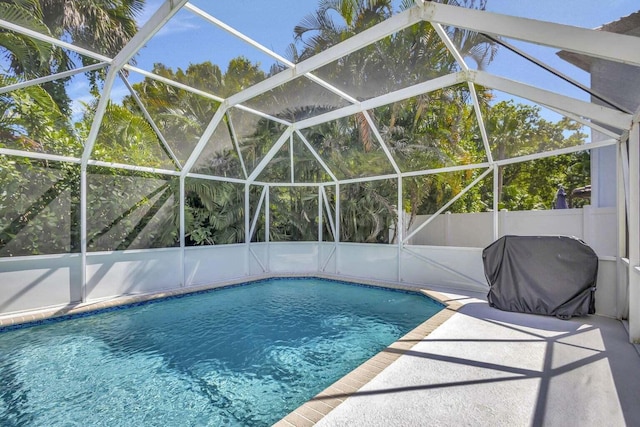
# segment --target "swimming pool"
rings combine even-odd
[[[170,426],[271,425],[416,326],[442,309],[442,305],[419,294],[352,285],[321,279],[274,279],[145,304],[95,315],[0,333],[0,426],[42,425],[155,425]]]

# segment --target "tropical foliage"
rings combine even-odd
[[[52,0],[0,0],[0,15],[6,20],[51,37],[61,39],[110,57],[114,57],[127,42],[137,31],[135,16],[143,11],[145,0],[118,0],[114,1],[100,0],[66,1]],[[58,73],[75,68],[78,63],[84,66],[94,64],[95,60],[12,31],[0,30],[0,53],[4,54],[9,63],[9,69],[13,74],[25,79]],[[65,88],[70,78],[68,77],[41,85],[53,98],[62,112],[68,115],[71,111],[70,101]],[[97,93],[99,81],[102,71],[94,71],[89,73],[94,92]]]
[[[291,134],[250,188],[247,206],[244,184],[204,178],[211,175],[244,180],[253,173],[286,129],[281,123],[236,107],[227,110],[209,140],[199,142],[221,104],[215,99],[228,97],[280,71],[277,67],[266,72],[245,57],[231,59],[225,70],[209,61],[177,69],[158,63],[153,73],[217,96],[208,98],[149,77],[132,86],[134,93],[108,105],[90,158],[102,162],[178,170],[190,161],[197,176],[184,179],[185,243],[189,245],[244,243],[246,205],[254,228],[251,241],[264,241],[267,221],[270,241],[335,240],[331,226],[339,203],[339,240],[347,242],[388,243],[397,240],[398,212],[406,212],[405,228],[409,229],[417,215],[436,212],[486,170],[482,168],[402,178],[401,206],[398,201],[399,180],[395,177],[364,182],[358,178],[488,162],[468,86],[456,85],[315,126]],[[0,256],[74,252],[80,251],[80,165],[0,154]],[[180,225],[180,179],[174,176],[90,165],[87,171],[87,247],[90,252],[178,246]],[[361,100],[460,70],[430,23],[419,23],[316,70],[315,75]],[[88,73],[93,99],[85,103],[81,115],[71,114],[66,78],[0,94],[0,147],[80,158],[91,127],[103,76],[100,70]],[[136,33],[135,18],[144,0],[61,2],[46,0],[0,0],[0,13],[9,20],[39,32],[113,55]],[[566,118],[553,123],[535,106],[496,100],[490,89],[474,88],[483,113],[493,160],[503,160],[581,143],[586,136],[578,125]],[[570,190],[589,183],[589,152],[581,152],[500,167],[498,175],[499,209],[549,209],[558,183]],[[301,61],[392,16],[394,3],[389,0],[322,0],[316,11],[296,25],[289,55],[292,61]],[[0,72],[0,87],[90,64],[93,60],[7,30],[0,30],[0,51],[7,66]],[[306,79],[302,78],[246,102],[246,106],[286,120],[297,121],[345,106],[345,100]],[[498,48],[472,32],[445,28],[465,56],[482,67],[494,58]],[[493,173],[489,175],[447,208],[454,212],[480,212],[493,208]],[[330,173],[347,184],[325,186],[320,199],[318,186],[280,186],[276,183],[331,183]],[[484,3],[466,0],[464,6],[484,8]],[[412,6],[411,0],[404,0],[400,8]]]

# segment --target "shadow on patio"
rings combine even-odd
[[[402,352],[403,356],[322,419],[317,425],[571,425],[632,425],[640,416],[637,398],[640,394],[640,357],[628,340],[623,325],[616,320],[594,316],[563,321],[552,317],[504,312],[489,307],[487,303],[479,300],[471,300],[455,315],[423,340],[418,340],[408,352],[387,347],[386,352]],[[345,399],[347,395],[334,395],[330,397]]]

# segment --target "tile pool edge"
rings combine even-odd
[[[457,301],[450,299],[438,292],[430,290],[411,288],[415,291],[443,304],[444,308],[352,371],[334,383],[276,423],[273,427],[305,427],[314,425],[348,398],[357,394],[359,389],[369,382],[401,356],[406,353],[416,344],[421,341],[458,311],[462,304]]]
[[[127,306],[142,304],[157,300],[183,296],[212,290],[240,285],[246,285],[270,279],[281,278],[302,278],[306,277],[333,280],[360,285],[395,289],[413,292],[420,292],[421,287],[392,283],[374,281],[328,274],[315,273],[309,274],[299,274],[295,273],[281,274],[266,274],[227,280],[213,283],[184,287],[163,291],[116,296],[80,303],[80,302],[12,313],[4,316],[0,315],[0,332],[7,330],[38,325],[64,319],[94,314]]]
[[[290,277],[283,275],[258,275],[249,277],[240,278],[218,282],[145,293],[139,293],[102,298],[86,302],[79,302],[12,313],[8,315],[0,316],[0,331],[13,327],[25,327],[71,317],[80,316],[85,314],[90,315],[98,312],[175,297],[210,291],[220,288],[230,287],[238,285],[249,284],[277,277]],[[294,278],[303,276],[290,276]],[[304,277],[311,277],[309,274]]]

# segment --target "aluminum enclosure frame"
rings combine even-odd
[[[446,5],[433,2],[419,2],[413,7],[304,61],[294,64],[221,21],[183,0],[166,0],[119,54],[113,59],[0,19],[0,27],[17,32],[97,60],[96,65],[0,88],[1,93],[101,68],[108,70],[104,87],[81,158],[0,148],[0,155],[23,157],[79,164],[81,168],[81,224],[82,302],[87,300],[87,198],[87,166],[98,166],[175,176],[180,178],[180,242],[182,286],[186,286],[185,253],[184,182],[187,177],[245,184],[245,232],[246,264],[252,259],[262,262],[252,249],[251,238],[256,219],[248,216],[249,186],[262,186],[267,221],[266,240],[268,245],[269,224],[268,220],[269,188],[275,186],[317,187],[319,216],[328,220],[335,239],[333,252],[338,250],[340,232],[339,211],[340,185],[390,178],[398,182],[398,206],[402,205],[403,178],[472,169],[485,169],[481,176],[439,210],[438,215],[483,178],[496,172],[503,165],[614,145],[618,147],[618,210],[619,242],[626,240],[628,247],[620,242],[617,257],[618,263],[626,270],[627,280],[619,280],[618,293],[628,293],[629,329],[630,341],[640,342],[640,147],[639,112],[633,114],[562,95],[482,71],[471,70],[442,27],[448,25],[483,33],[526,41],[621,63],[640,66],[640,55],[637,38],[633,37]],[[183,166],[174,156],[175,170],[103,162],[90,158],[114,83],[123,68],[219,102],[219,107]],[[227,98],[179,83],[129,65],[129,61],[180,9],[198,15],[217,27],[286,65],[286,70]],[[401,172],[367,110],[453,86],[461,83],[468,85],[486,154],[486,163]],[[460,67],[460,71],[363,101],[319,78],[313,73],[319,68],[401,30],[423,21],[430,22]],[[493,159],[474,84],[478,84],[530,100],[575,119],[599,132],[606,132],[610,139],[598,142],[505,160]],[[255,169],[249,173],[242,163],[244,177],[240,179],[203,175],[192,172],[194,164],[230,108],[238,108],[284,124],[287,128]],[[364,113],[377,141],[392,166],[393,173],[381,176],[340,180],[304,137],[300,130],[357,113]],[[345,100],[349,105],[318,116],[292,123],[259,112],[243,104],[247,100],[299,78],[311,80]],[[330,177],[331,182],[315,183],[294,182],[274,184],[258,181],[261,172],[292,135],[298,136]],[[399,232],[397,247],[397,279],[401,278],[402,258],[407,254],[416,257],[415,252],[407,246],[408,240],[430,221],[425,222],[410,234],[403,236],[402,214],[398,216]],[[494,178],[493,235],[498,238],[497,186]],[[335,213],[330,210],[325,189],[328,185],[334,187],[336,196]],[[420,255],[426,263],[438,263],[432,259]],[[319,226],[319,244],[324,244]],[[604,126],[620,129],[619,134]],[[140,103],[144,116],[150,115]],[[132,95],[136,94],[123,77]],[[159,129],[154,128],[159,138],[163,138]],[[237,139],[232,135],[237,150]]]

